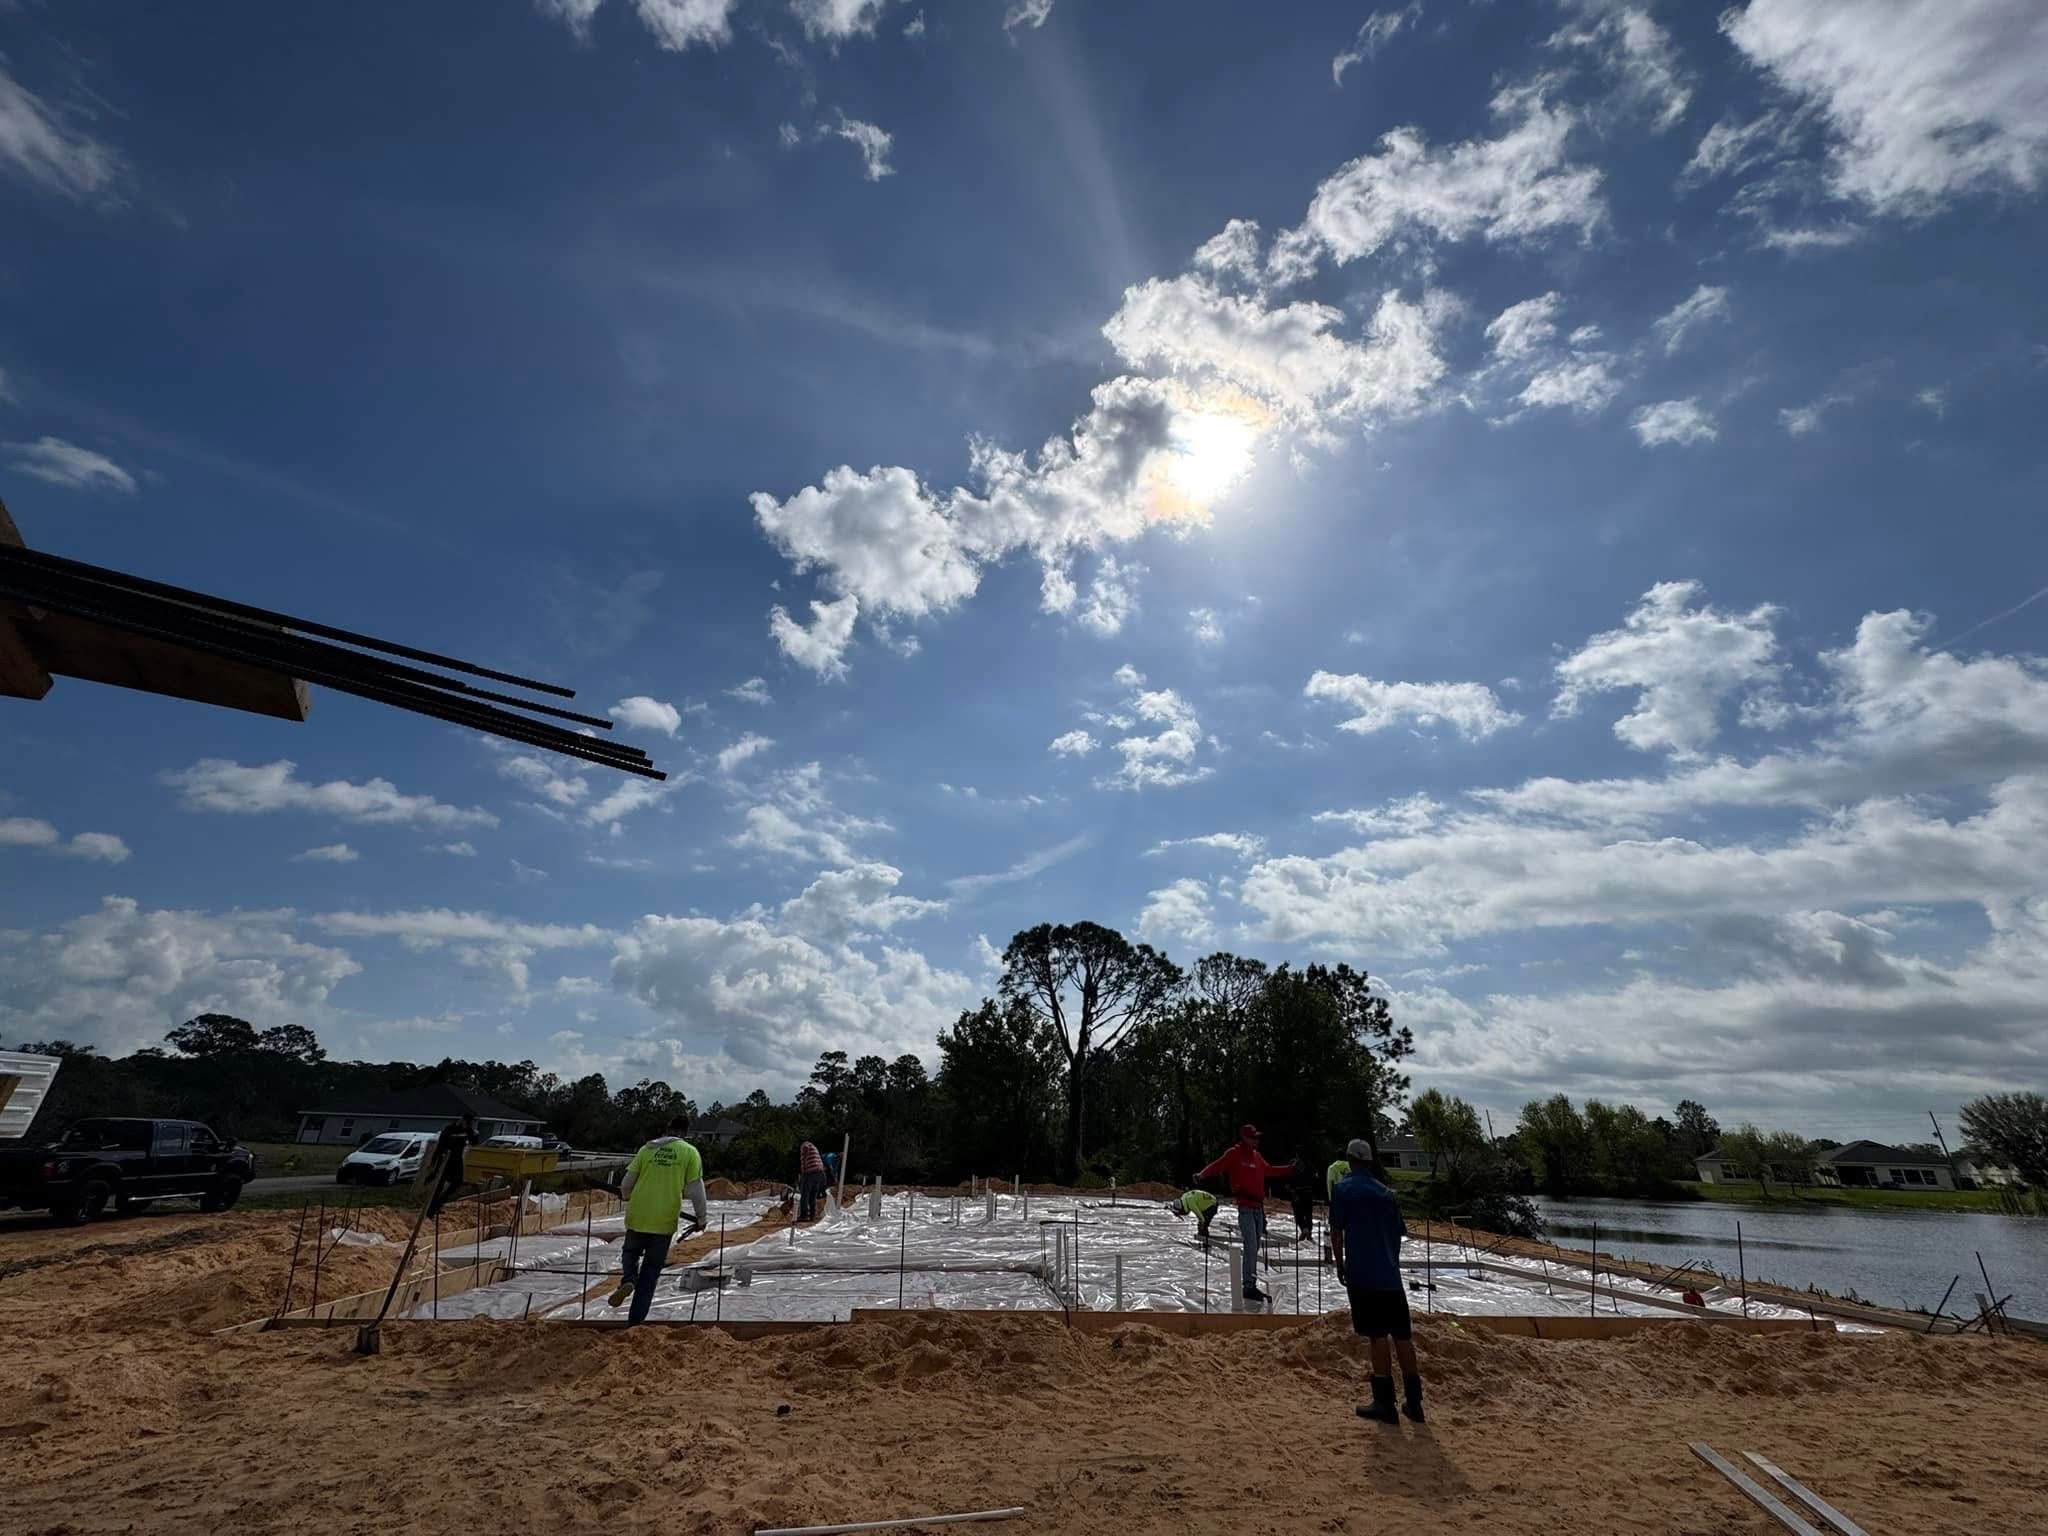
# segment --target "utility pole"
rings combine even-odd
[[[1485,1116],[1487,1127],[1488,1140],[1490,1145],[1494,1144],[1495,1138],[1493,1125],[1489,1108],[1482,1111]]]
[[[1960,1183],[1955,1170],[1953,1154],[1948,1147],[1938,1120],[1931,1109],[1928,1112],[1937,1138],[1937,1142],[1941,1147],[1944,1157],[1948,1164],[1953,1182]]]

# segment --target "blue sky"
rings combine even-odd
[[[916,1052],[992,984],[994,951],[1029,922],[1095,918],[1192,959],[1212,948],[1368,966],[1420,1041],[1416,1075],[1503,1113],[1555,1089],[1896,1140],[1979,1091],[2043,1078],[2048,875],[2048,624],[2043,453],[2048,23],[2027,0],[1759,0],[1728,10],[1641,3],[1326,5],[1192,3],[636,0],[165,12],[17,0],[0,21],[0,491],[32,545],[572,683],[674,774],[658,791],[324,692],[297,726],[71,682],[0,717],[0,1034],[137,1047],[203,1007],[312,1024],[337,1055],[532,1057],[561,1071],[665,1076],[703,1101],[791,1087],[821,1050]]]

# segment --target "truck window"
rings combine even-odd
[[[89,1119],[77,1122],[64,1133],[57,1144],[63,1149],[81,1151],[149,1151],[151,1122],[102,1119]]]
[[[190,1144],[190,1130],[184,1123],[161,1123],[156,1127],[155,1150],[157,1156],[182,1156],[188,1152]]]

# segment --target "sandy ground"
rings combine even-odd
[[[610,1331],[500,1323],[388,1326],[380,1356],[355,1357],[349,1329],[212,1338],[201,1330],[274,1308],[293,1234],[289,1213],[138,1217],[77,1231],[11,1230],[0,1236],[0,1446],[10,1530],[53,1533],[174,1530],[303,1531],[750,1532],[758,1525],[865,1519],[1020,1503],[1030,1516],[989,1531],[1549,1533],[1572,1528],[1670,1533],[1777,1531],[1685,1449],[1689,1438],[1767,1454],[1877,1532],[2038,1533],[2048,1521],[2048,1348],[2023,1340],[1733,1335],[1687,1324],[1612,1342],[1540,1343],[1424,1320],[1417,1337],[1432,1392],[1429,1426],[1382,1429],[1352,1415],[1365,1390],[1363,1346],[1337,1317],[1286,1330],[1177,1341],[1138,1324],[1105,1335],[1072,1335],[1050,1317],[987,1321],[913,1318],[743,1342],[709,1330]],[[388,1281],[393,1252],[342,1249],[328,1262],[356,1290]],[[364,1220],[400,1230],[401,1212],[369,1212]]]

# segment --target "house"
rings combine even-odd
[[[1974,1148],[1964,1147],[1955,1154],[1952,1164],[1958,1182],[1966,1186],[1984,1187],[2008,1187],[2021,1185],[2025,1182],[2017,1170],[1996,1160],[1994,1156]]]
[[[1390,1170],[1398,1169],[1433,1172],[1434,1159],[1423,1151],[1418,1141],[1410,1136],[1381,1137],[1377,1145],[1382,1164]]]
[[[1861,1140],[1818,1154],[1814,1164],[1818,1183],[1854,1188],[1955,1189],[1956,1181],[1948,1160],[1937,1153],[1924,1153]]]
[[[1753,1169],[1745,1165],[1735,1169],[1730,1169],[1723,1151],[1717,1147],[1694,1159],[1698,1181],[1705,1184],[1746,1183],[1756,1182]],[[1769,1173],[1773,1183],[1796,1184],[1809,1182],[1805,1168],[1793,1170],[1773,1165]],[[1829,1182],[1816,1171],[1811,1179],[1817,1182]]]
[[[693,1143],[717,1146],[726,1144],[746,1133],[748,1128],[745,1122],[728,1115],[715,1115],[692,1123],[690,1137]]]
[[[1699,1181],[1708,1185],[1731,1182],[1721,1150],[1717,1147],[1695,1159],[1695,1166]]]
[[[376,1135],[396,1131],[438,1132],[467,1113],[476,1115],[481,1137],[541,1134],[544,1121],[471,1089],[446,1082],[422,1087],[358,1095],[336,1106],[302,1111],[297,1142],[356,1146]]]

